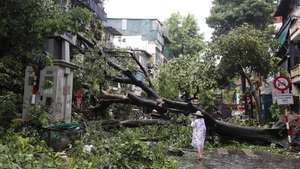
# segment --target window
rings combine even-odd
[[[120,35],[118,38],[118,42],[121,42],[122,41],[122,37]]]
[[[127,28],[127,19],[122,19],[122,30],[126,30]]]

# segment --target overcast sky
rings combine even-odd
[[[210,9],[212,5],[212,0],[106,0],[105,5],[105,10],[108,16],[114,18],[116,17],[121,18],[156,18],[163,21],[167,18],[173,13],[179,11],[182,15],[186,15],[189,13],[193,14],[197,18],[201,33],[204,33],[206,40],[209,40],[211,35],[212,31],[205,23],[205,19],[210,13]]]

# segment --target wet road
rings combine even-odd
[[[197,160],[194,152],[185,152],[185,156],[175,158],[181,163],[182,169],[300,169],[300,159],[290,159],[280,155],[275,155],[268,152],[254,152],[250,150],[245,149],[239,150],[235,150],[219,149],[215,152],[207,152],[204,159],[201,161]]]

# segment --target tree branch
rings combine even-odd
[[[141,88],[150,96],[151,96],[157,99],[161,97],[151,88],[147,86],[144,82],[137,80],[130,70],[126,70],[121,67],[118,65],[114,63],[110,60],[108,59],[107,61],[108,65],[109,65],[116,70],[120,71],[122,74],[129,78],[129,79],[133,82],[128,84],[133,84]],[[128,80],[127,82],[129,82]]]
[[[131,79],[120,77],[105,76],[105,79],[115,82],[119,83],[128,84],[134,84],[134,83]]]
[[[150,78],[148,71],[146,69],[139,61],[136,57],[136,52],[142,52],[149,55],[145,50],[141,50],[131,49],[129,52],[128,50],[124,51],[117,50],[105,49],[107,50],[103,50],[107,53],[114,53],[112,54],[120,53],[124,53],[129,54],[129,55],[135,62],[139,67],[145,76],[147,81],[149,82],[149,86],[152,87],[153,87],[153,85]]]
[[[115,120],[109,121],[104,121],[102,124],[103,127],[108,128],[114,128],[125,127],[132,128],[145,126],[154,125],[165,125],[169,123],[166,121],[161,120],[157,119],[145,119],[143,120],[134,120],[116,121]]]
[[[149,86],[152,87],[153,87],[153,86],[152,82],[148,73],[148,71],[146,71],[146,69],[138,60],[131,52],[130,55],[133,59],[138,65],[143,72],[146,78],[149,83]],[[141,52],[146,53],[146,51],[142,50],[134,50],[132,51],[137,51]]]

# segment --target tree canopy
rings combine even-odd
[[[219,72],[223,77],[229,79],[234,77],[237,75],[245,75],[249,77],[254,73],[258,73],[261,75],[267,76],[271,69],[272,62],[271,55],[269,51],[272,41],[272,36],[265,31],[258,30],[251,26],[247,25],[243,25],[232,30],[227,35],[223,35],[213,43],[212,49],[213,55],[221,58],[220,63],[218,66]],[[224,79],[222,82],[225,83]]]
[[[50,56],[45,51],[44,45],[48,37],[52,36],[56,33],[67,32],[72,33],[84,31],[85,25],[90,23],[92,14],[89,10],[79,7],[74,7],[66,11],[62,8],[53,0],[28,0],[24,1],[16,0],[2,0],[0,3],[0,82],[1,80],[0,89],[1,87],[0,96],[0,119],[4,118],[7,123],[18,113],[21,112],[22,104],[22,98],[24,82],[24,74],[26,66],[31,66],[42,67],[49,63]]]
[[[91,19],[91,13],[86,9],[78,7],[71,8],[70,10],[66,11],[62,8],[53,0],[28,0],[24,1],[14,0],[4,0],[0,2],[0,57],[1,61],[0,68],[0,72],[1,88],[15,91],[18,93],[22,93],[22,89],[23,73],[27,65],[38,65],[45,64],[47,54],[45,53],[44,44],[47,38],[55,33],[65,32],[69,32],[73,33],[83,31],[86,24],[90,23]],[[8,78],[13,76],[15,79]]]
[[[221,34],[225,34],[229,32],[233,28],[240,26],[245,23],[252,25],[256,28],[263,29],[272,22],[271,12],[272,14],[274,5],[274,0],[242,0],[244,1],[236,0],[213,0],[213,6],[211,10],[211,15],[207,19],[207,23],[210,27],[214,29],[214,36],[220,36]]]
[[[185,92],[189,94],[190,96],[200,98],[200,102],[206,104],[211,104],[213,93],[212,89],[216,88],[216,83],[215,79],[217,74],[216,71],[215,60],[213,59],[204,58],[203,56],[191,56],[189,57],[181,57],[174,59],[170,61],[166,64],[162,65],[159,70],[160,74],[158,80],[159,84],[158,86],[158,90],[161,95],[165,97],[172,98],[177,98],[179,93]]]
[[[201,33],[197,23],[197,21],[193,15],[189,14],[186,17],[182,16],[178,13],[173,13],[165,22],[166,28],[171,42],[170,44],[170,48],[174,56],[174,57],[178,57],[181,55],[185,56],[190,55],[194,55],[199,54],[199,52],[203,49],[204,49],[205,44],[204,43],[203,34]]]

